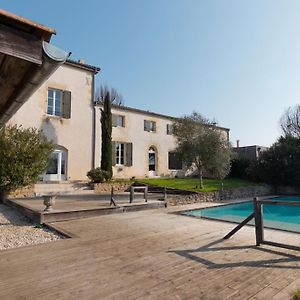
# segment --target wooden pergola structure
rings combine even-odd
[[[10,118],[36,90],[60,65],[64,63],[70,54],[54,46],[49,43],[52,35],[56,33],[55,30],[29,20],[18,16],[4,10],[0,9],[0,127],[4,125]]]

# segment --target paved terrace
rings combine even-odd
[[[92,217],[106,214],[117,213],[128,211],[134,211],[147,209],[160,208],[165,206],[163,199],[163,194],[157,193],[148,193],[148,200],[146,203],[142,193],[135,193],[133,202],[129,204],[129,193],[120,193],[113,195],[117,206],[110,205],[110,194],[96,194],[92,191],[91,193],[82,193],[62,195],[57,196],[53,210],[46,212],[44,211],[45,207],[42,197],[11,199],[7,200],[8,205],[15,207],[21,212],[31,218],[34,222],[41,223],[46,223],[58,221],[62,221],[87,217]]]
[[[229,240],[225,241],[221,238],[233,228],[233,224],[194,218],[167,213],[173,208],[126,213],[55,223],[61,229],[73,234],[73,238],[45,244],[4,251],[0,252],[0,299],[144,299],[258,299],[291,299],[295,291],[300,288],[300,252],[265,246],[255,248],[254,228],[247,226]],[[282,242],[287,241],[295,245],[300,245],[300,235],[270,230],[266,230],[266,238]]]

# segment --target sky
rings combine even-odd
[[[230,139],[234,145],[239,138],[240,146],[255,145],[269,146],[281,135],[279,119],[287,108],[300,103],[300,1],[296,0],[225,0],[100,0],[53,0],[49,1],[33,0],[0,0],[0,8],[4,9],[53,28],[57,31],[57,35],[52,38],[51,43],[65,50],[73,52],[71,58],[75,60],[83,58],[86,63],[100,67],[101,71],[97,76],[97,86],[104,84],[117,89],[123,96],[126,106],[142,109],[179,117],[196,111],[208,118],[217,120],[219,126],[230,128]]]

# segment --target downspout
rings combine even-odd
[[[96,148],[95,150],[96,144],[96,115],[94,98],[95,96],[95,73],[93,74],[92,83],[92,94],[91,105],[93,110],[92,125],[92,168],[96,168],[96,156],[95,158],[96,152]]]

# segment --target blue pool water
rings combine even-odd
[[[283,206],[279,205],[263,204],[263,211],[264,223],[265,227],[293,231],[300,233],[300,206]],[[199,217],[212,219],[240,223],[253,212],[253,201],[231,204],[215,207],[194,210],[183,212],[183,214],[196,217]],[[284,201],[300,201],[300,197],[277,197],[273,200]],[[254,224],[253,220],[248,224]]]

